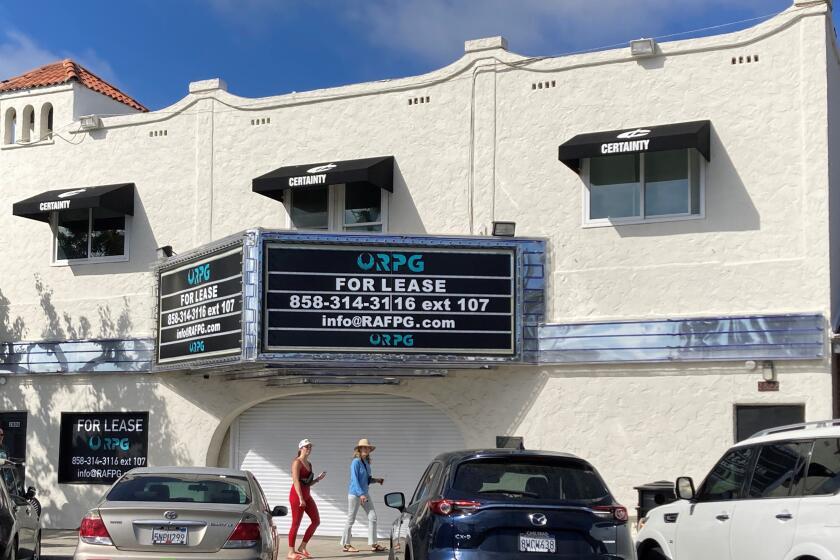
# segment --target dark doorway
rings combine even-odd
[[[0,439],[0,456],[8,460],[18,464],[17,467],[20,473],[20,481],[25,480],[26,442],[27,416],[27,412],[0,412],[0,429],[3,433],[2,439]]]
[[[762,430],[775,427],[804,422],[805,410],[805,405],[735,405],[735,428],[736,442],[741,441]]]

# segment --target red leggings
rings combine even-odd
[[[300,507],[300,500],[293,486],[289,496],[291,508],[292,518],[288,539],[290,547],[294,549],[298,530],[302,521],[304,512],[310,517],[310,523],[303,537],[303,542],[309,542],[320,522],[319,512],[314,500],[309,495],[305,496],[306,505],[305,509]]]

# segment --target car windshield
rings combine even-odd
[[[475,496],[499,496],[509,500],[578,502],[587,505],[606,505],[612,503],[612,498],[600,477],[591,466],[584,462],[562,458],[535,458],[531,457],[515,458],[478,459],[463,463],[458,467],[453,484],[453,489],[459,492]]]
[[[128,475],[117,483],[107,495],[107,501],[184,502],[230,504],[250,504],[249,486],[246,479],[235,477],[181,474],[173,475],[160,475],[142,474],[140,475]]]

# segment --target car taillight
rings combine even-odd
[[[113,542],[101,517],[97,510],[92,510],[85,515],[81,522],[79,533],[79,537],[81,541],[88,544],[103,545],[113,546]]]
[[[261,540],[260,529],[258,522],[243,521],[238,524],[225,543],[224,548],[248,548],[256,546]]]
[[[616,520],[614,521],[625,522],[628,520],[628,514],[627,509],[623,506],[593,506],[592,509],[596,516]]]
[[[429,502],[429,507],[435,514],[444,516],[471,513],[477,510],[481,506],[480,502],[464,500],[455,500],[442,499],[438,500],[433,500]]]

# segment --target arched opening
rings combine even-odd
[[[425,402],[405,397],[385,394],[337,393],[300,395],[265,401],[243,412],[230,426],[230,464],[218,464],[251,471],[263,487],[270,505],[287,505],[291,483],[291,467],[300,439],[307,438],[313,442],[312,464],[315,472],[327,471],[327,477],[311,489],[320,511],[321,523],[317,535],[338,536],[342,532],[347,510],[347,489],[354,445],[362,438],[367,438],[377,447],[372,457],[373,476],[385,478],[384,486],[374,485],[371,490],[377,513],[380,537],[386,537],[398,512],[382,505],[384,493],[397,491],[411,495],[428,463],[439,453],[464,448],[464,438],[456,423],[444,412]],[[364,516],[359,515],[353,530],[354,536],[360,537],[367,534]],[[288,530],[289,517],[275,518],[280,533]],[[305,519],[300,534],[309,522]]]
[[[53,133],[53,107],[50,103],[46,103],[41,107],[40,114],[40,129],[38,138],[42,140],[51,138]]]
[[[15,108],[9,108],[6,112],[4,123],[4,144],[14,144],[17,139],[17,114]]]
[[[23,142],[29,142],[33,139],[35,130],[35,116],[33,107],[30,104],[24,107],[22,114],[22,123],[20,134],[20,140]]]

